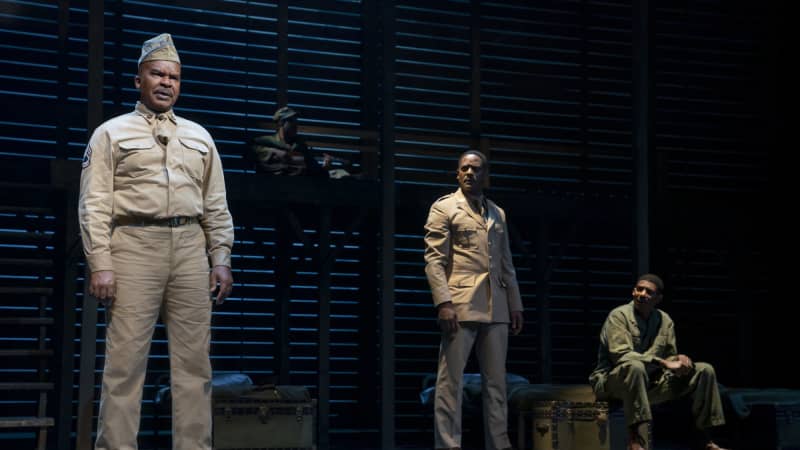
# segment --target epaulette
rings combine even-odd
[[[438,198],[434,203],[437,203],[448,198],[452,197],[454,194],[455,193],[450,193],[448,194],[447,194]]]

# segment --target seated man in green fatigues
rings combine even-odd
[[[330,164],[331,157],[325,153],[322,166],[315,160],[310,149],[298,134],[297,120],[298,116],[297,112],[288,106],[284,106],[276,111],[273,118],[277,125],[277,130],[275,134],[255,137],[251,147],[254,154],[257,171],[278,175],[306,175],[327,177]]]
[[[618,398],[623,402],[626,424],[629,428],[628,450],[644,450],[646,443],[645,437],[648,423],[652,420],[650,405],[689,396],[692,400],[692,412],[696,427],[704,432],[704,450],[723,450],[711,440],[708,429],[725,423],[720,396],[713,367],[706,363],[692,361],[688,356],[677,353],[676,341],[673,321],[665,312],[656,308],[663,298],[664,283],[661,278],[653,274],[641,275],[632,291],[632,301],[616,308],[609,313],[601,331],[597,365],[589,380],[598,399]]]

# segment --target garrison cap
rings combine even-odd
[[[176,48],[173,43],[171,35],[166,32],[144,42],[140,56],[137,64],[140,65],[144,62],[154,60],[161,60],[172,61],[180,64],[180,60]]]
[[[291,118],[295,118],[298,116],[297,112],[288,106],[285,106],[280,108],[274,113],[273,120],[278,123],[287,120]]]

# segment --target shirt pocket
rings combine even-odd
[[[477,229],[471,228],[457,228],[453,233],[453,240],[455,245],[461,248],[468,249],[474,248],[477,244]]]
[[[476,275],[471,272],[453,272],[448,281],[448,285],[453,303],[464,303],[470,301],[472,289],[475,284]]]
[[[204,177],[207,156],[210,150],[208,144],[201,140],[184,137],[180,137],[179,142],[180,140],[183,159],[183,170],[196,182],[201,183]]]
[[[657,352],[657,354],[662,354],[668,343],[669,339],[669,335],[666,333],[659,333],[655,338],[653,345]]]
[[[122,140],[118,142],[119,151],[115,175],[124,177],[135,178],[149,173],[156,172],[160,167],[162,163],[162,153],[152,137],[139,137]]]
[[[639,330],[635,329],[631,331],[631,337],[634,348],[634,349],[638,349],[642,342],[642,338]]]

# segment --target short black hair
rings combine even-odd
[[[474,149],[470,149],[465,151],[459,156],[456,171],[460,171],[461,167],[460,163],[463,158],[467,156],[472,155],[476,156],[480,159],[482,163],[483,171],[485,175],[483,179],[483,188],[489,188],[490,172],[490,165],[487,157],[481,152]]]
[[[489,163],[487,157],[481,152],[477,150],[473,149],[469,149],[462,153],[459,157],[457,163],[459,169],[460,167],[460,161],[466,156],[470,155],[474,155],[481,159],[483,166],[488,170]]]
[[[657,289],[659,294],[663,293],[664,287],[664,283],[661,277],[655,274],[649,273],[641,275],[637,280],[637,284],[639,280],[640,281],[647,281],[653,283]]]

